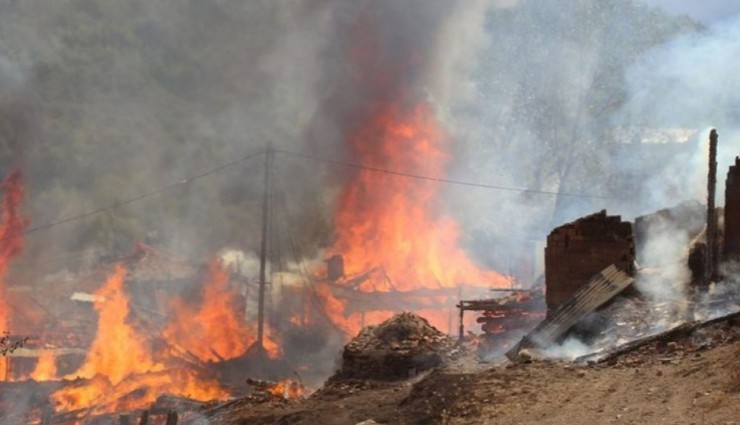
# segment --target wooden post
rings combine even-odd
[[[450,307],[448,310],[448,325],[447,334],[451,336],[453,335],[454,328],[453,327],[454,308]]]
[[[166,424],[167,425],[177,425],[178,421],[178,415],[176,411],[169,411],[167,415]]]
[[[148,410],[144,410],[140,416],[139,425],[148,425],[149,423],[149,412]]]
[[[460,301],[459,310],[459,342],[463,343],[464,335],[464,311],[462,301]]]
[[[264,320],[266,280],[266,267],[268,236],[270,208],[270,198],[271,186],[270,177],[274,151],[271,145],[268,144],[265,157],[264,172],[263,202],[262,209],[262,226],[260,256],[259,281],[258,310],[257,347],[262,353],[264,350]]]
[[[50,409],[52,408],[44,408],[41,420],[41,425],[48,425],[52,424],[53,412],[54,411]]]
[[[707,214],[706,239],[706,260],[704,282],[705,285],[709,285],[712,281],[716,279],[716,250],[717,220],[715,208],[716,177],[717,163],[716,159],[717,153],[717,149],[718,135],[715,129],[712,129],[710,133],[709,146],[708,185]]]
[[[462,343],[464,339],[464,314],[462,290],[462,286],[460,284],[457,289],[458,289],[458,294],[459,318],[459,342]]]

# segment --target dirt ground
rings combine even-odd
[[[556,361],[536,361],[526,364],[482,364],[470,358],[402,382],[386,383],[358,380],[330,383],[305,400],[261,403],[239,401],[211,410],[207,415],[211,424],[354,425],[359,423],[396,425],[451,424],[536,424],[540,425],[591,424],[740,424],[740,324],[732,323],[701,330],[692,335],[652,344],[605,364],[581,365]]]

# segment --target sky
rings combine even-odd
[[[708,25],[728,19],[736,17],[740,15],[740,1],[734,0],[641,0],[645,3],[654,6],[660,7],[671,13],[683,15],[687,15],[700,22]]]

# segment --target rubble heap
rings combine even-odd
[[[366,327],[344,347],[341,367],[331,380],[346,379],[369,379],[386,381],[409,378],[419,372],[433,368],[443,363],[455,352],[453,340],[429,324],[427,320],[412,313],[401,313],[378,325]]]

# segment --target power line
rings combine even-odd
[[[92,216],[96,215],[161,194],[170,190],[191,184],[195,181],[206,177],[265,153],[262,150],[255,153],[250,154],[229,162],[223,164],[196,175],[181,179],[177,181],[160,187],[136,196],[74,216],[69,217],[52,222],[27,229],[24,233],[28,234],[76,221]]]
[[[541,190],[524,188],[519,188],[497,185],[441,178],[410,173],[343,161],[304,153],[275,149],[275,152],[297,157],[335,165],[381,173],[415,179],[471,187],[537,194],[576,197],[598,199],[619,199],[621,198],[610,196],[596,195],[577,193],[558,192]]]

